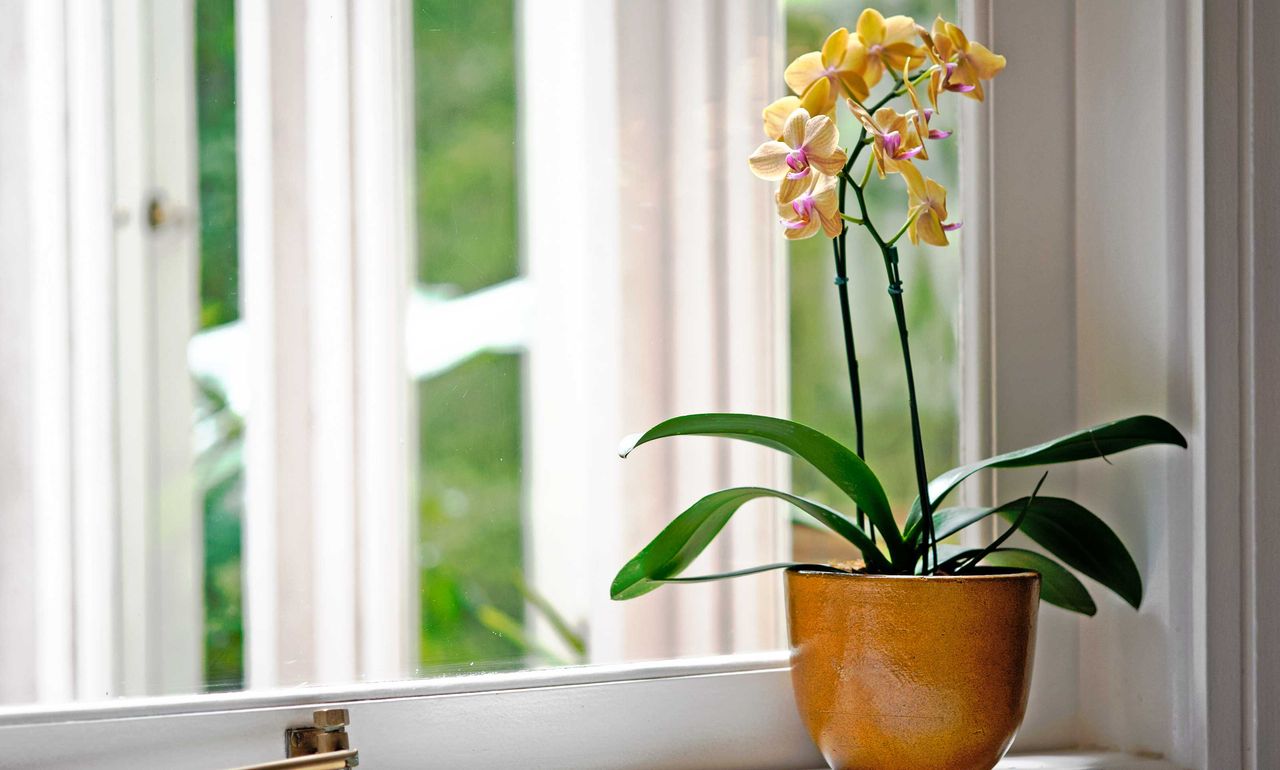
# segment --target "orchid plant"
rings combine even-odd
[[[848,448],[809,426],[778,418],[743,414],[699,414],[676,417],[623,441],[621,455],[656,439],[685,435],[717,436],[761,444],[805,460],[852,499],[853,517],[810,499],[763,487],[732,487],[709,494],[686,509],[620,570],[610,591],[615,600],[638,597],[664,584],[707,581],[791,567],[921,576],[966,574],[982,566],[1029,568],[1042,574],[1042,599],[1073,611],[1092,615],[1097,608],[1087,589],[1068,567],[1096,580],[1137,609],[1142,599],[1142,580],[1133,559],[1116,534],[1101,519],[1074,500],[1038,495],[1044,476],[1028,496],[991,507],[941,507],[949,493],[970,476],[984,469],[1026,467],[1087,460],[1154,443],[1186,447],[1185,439],[1168,421],[1143,415],[1098,425],[1031,447],[1001,454],[951,470],[928,480],[896,244],[905,235],[912,242],[944,247],[960,223],[951,221],[944,187],[921,170],[931,142],[946,141],[952,133],[935,125],[941,99],[952,93],[982,103],[984,85],[1004,69],[1006,59],[969,38],[958,26],[939,17],[928,30],[907,16],[886,17],[868,8],[858,18],[855,31],[836,29],[819,50],[804,54],[787,67],[783,78],[793,92],[763,109],[765,141],[747,160],[755,175],[778,184],[775,200],[785,238],[803,240],[821,234],[831,240],[855,430],[855,447]],[[883,264],[902,353],[917,495],[900,529],[882,485],[865,460],[862,401],[848,290],[848,237],[852,228],[863,232]],[[782,500],[847,541],[859,557],[839,565],[771,564],[725,573],[691,577],[681,575],[743,504],[762,497]],[[886,236],[868,209],[866,192],[872,184],[891,184],[901,178],[907,201],[900,227]],[[947,538],[991,516],[1009,520],[1007,530],[985,548],[962,548],[941,543]],[[857,140],[842,148],[834,114],[843,102],[861,127]],[[1021,532],[1052,555],[1004,545],[1014,532]],[[925,86],[929,106],[923,106],[916,88]]]

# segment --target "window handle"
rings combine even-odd
[[[286,759],[235,768],[235,770],[282,770],[295,769],[318,770],[339,770],[356,767],[358,763],[358,752],[350,747],[349,737],[344,728],[350,723],[347,709],[326,709],[313,712],[313,726],[286,729]]]

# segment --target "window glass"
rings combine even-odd
[[[66,486],[97,478],[102,499],[70,499],[58,510],[3,509],[20,545],[29,541],[68,564],[52,585],[0,582],[0,604],[56,618],[57,665],[35,667],[33,645],[0,647],[0,670],[58,670],[56,681],[0,690],[0,703],[221,691],[781,649],[784,642],[779,574],[663,589],[630,602],[609,601],[609,583],[621,565],[689,504],[729,484],[781,486],[847,511],[848,501],[808,467],[756,448],[686,438],[645,447],[624,463],[614,451],[623,436],[684,412],[750,410],[787,416],[854,443],[830,243],[820,237],[783,247],[771,211],[746,210],[769,195],[745,164],[759,137],[756,109],[723,83],[764,91],[758,64],[727,25],[747,23],[722,3],[615,2],[617,30],[596,35],[592,2],[566,3],[565,21],[535,14],[520,0],[337,3],[331,15],[317,2],[265,4],[196,0],[189,6],[120,4],[101,31],[118,69],[102,75],[110,126],[137,132],[136,142],[103,143],[119,180],[138,178],[141,195],[111,201],[117,251],[120,286],[103,286],[124,318],[92,378],[66,373],[67,403],[45,404],[31,421],[56,428],[86,392],[115,409],[94,451],[80,450],[81,426],[66,427],[45,468],[66,468]],[[867,455],[900,512],[914,496],[901,359],[880,265],[857,229],[850,234],[851,293],[865,397]],[[957,451],[956,309],[959,262],[956,246],[901,250],[930,468],[954,465]],[[690,573],[725,571],[777,561],[849,558],[840,544],[761,501],[746,508]],[[785,0],[785,60],[819,48],[832,28],[855,25],[857,7],[833,0]],[[954,0],[882,0],[885,14],[954,15]],[[900,182],[872,186],[870,205],[892,222],[906,208]],[[930,174],[955,191],[955,142],[932,144]],[[0,405],[36,403],[15,374]],[[591,93],[546,88],[569,73],[595,85]],[[75,535],[40,540],[37,513]],[[116,602],[84,599],[94,585],[109,585]],[[86,521],[104,533],[101,544],[77,540]],[[846,146],[858,134],[843,108],[838,121]],[[771,15],[750,23],[762,39],[776,33]],[[78,337],[50,360],[71,360]],[[185,358],[156,340],[185,344]],[[84,614],[106,631],[90,637]],[[778,72],[770,96],[786,92]]]
[[[199,254],[199,322],[196,337],[221,329],[223,334],[239,319],[239,247],[236,118],[235,0],[196,0],[194,7],[196,106],[200,209]],[[244,683],[241,524],[243,509],[243,417],[227,399],[226,384],[217,377],[196,373],[196,478],[203,517],[204,688],[211,690],[239,690]]]

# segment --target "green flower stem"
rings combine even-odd
[[[893,303],[904,360],[908,390],[908,399],[912,428],[913,450],[916,478],[923,516],[922,527],[923,564],[921,574],[929,574],[929,559],[932,558],[932,568],[936,569],[938,562],[936,537],[934,533],[931,502],[928,494],[922,435],[902,297],[902,283],[898,272],[896,248],[880,236],[867,211],[864,189],[870,178],[870,172],[874,157],[870,158],[861,185],[853,181],[850,171],[865,147],[869,144],[867,131],[864,126],[840,174],[839,207],[842,218],[864,226],[880,249],[889,278],[889,293]],[[839,234],[836,248],[837,270],[837,285],[844,289],[839,279],[843,273],[847,227]],[[862,219],[845,216],[846,184],[854,189]],[[905,86],[899,85],[866,110],[872,114],[895,98],[905,94]],[[928,72],[927,67],[910,77],[913,85],[924,78]],[[847,349],[851,368],[851,378],[856,378],[856,362]],[[862,456],[862,430],[858,429],[858,455]],[[848,325],[848,314],[842,303],[842,315]],[[908,225],[892,238],[895,242]],[[855,422],[860,421],[859,415],[855,413]],[[863,518],[859,512],[859,524]]]
[[[859,371],[852,325],[848,287],[846,252],[846,234],[849,227],[845,226],[837,237],[832,240],[836,275],[835,282],[839,299],[843,331],[843,338],[848,371],[855,430],[855,452],[860,459],[865,459],[863,409]],[[846,218],[845,211],[845,186],[841,184],[839,190],[839,206],[842,218]],[[866,528],[866,519],[864,511],[860,506],[856,508],[856,522],[859,528]],[[874,527],[871,527],[871,539],[874,544],[876,535]],[[852,220],[861,224],[861,220]]]
[[[885,266],[889,284],[888,291],[892,302],[898,329],[903,356],[908,392],[908,403],[911,423],[916,481],[921,504],[922,522],[922,563],[921,574],[928,574],[938,565],[937,546],[933,525],[932,506],[928,491],[928,480],[912,362],[910,352],[904,304],[902,299],[903,287],[898,267],[897,249],[883,239],[874,225],[868,213],[863,186],[854,185],[854,190],[865,227],[880,249]]]
[[[910,226],[915,220],[919,214],[908,217],[906,220],[892,238],[889,238],[888,245],[893,246],[907,231]]]

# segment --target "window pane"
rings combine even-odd
[[[202,333],[222,327],[224,332],[239,319],[239,243],[236,124],[235,0],[196,0],[194,12],[198,162],[200,203],[199,298],[199,328]],[[243,513],[243,418],[227,399],[226,383],[213,376],[197,377],[197,484],[202,502],[204,533],[204,687],[210,691],[242,689],[244,681],[241,558],[241,521]]]
[[[421,463],[419,472],[421,541],[418,551],[421,579],[421,665],[424,670],[470,667],[482,670],[518,667],[527,651],[518,632],[523,626],[524,600],[517,588],[522,572],[521,503],[522,482],[521,359],[519,355],[486,353],[475,356],[447,372],[423,381],[419,386]]]
[[[418,203],[418,278],[425,283],[450,286],[455,291],[471,291],[514,276],[519,272],[516,236],[516,159],[515,6],[510,0],[494,2],[457,2],[453,0],[415,0],[413,16]]]
[[[781,248],[768,185],[752,177],[745,161],[759,141],[758,110],[786,86],[766,65],[779,31],[768,3],[623,2],[603,7],[583,0],[547,16],[532,0],[413,0],[409,3],[268,3],[198,0],[191,4],[117,4],[97,31],[114,65],[100,83],[111,117],[101,126],[64,104],[69,126],[103,137],[117,187],[92,214],[115,225],[112,280],[92,344],[67,333],[36,337],[63,373],[61,396],[31,418],[30,434],[55,436],[41,469],[70,489],[87,477],[104,490],[91,506],[73,496],[48,511],[73,536],[50,538],[70,588],[41,610],[68,619],[58,643],[69,651],[52,701],[101,692],[110,696],[232,690],[776,650],[784,645],[780,574],[665,588],[626,602],[609,599],[616,572],[682,511],[724,486],[785,487],[848,511],[848,502],[807,466],[760,447],[688,437],[652,443],[623,461],[615,451],[621,438],[678,414],[733,411],[791,416],[852,444],[852,428],[829,241],[820,237]],[[850,238],[852,297],[866,404],[867,454],[901,512],[914,496],[900,355],[880,267],[856,230]],[[956,247],[901,250],[930,467],[950,465],[956,456]],[[797,558],[846,559],[847,551],[763,501],[747,505],[687,571],[699,575]],[[787,0],[786,59],[818,48],[831,28],[855,24],[854,8],[833,0]],[[104,407],[92,452],[75,443],[93,432],[64,423],[87,399]],[[929,173],[955,190],[954,142],[934,143]],[[871,206],[900,217],[903,195],[894,180],[871,188]],[[881,8],[927,20],[954,0],[884,3]],[[2,606],[32,606],[53,594],[24,587]],[[71,302],[57,322],[82,334],[91,327]],[[105,584],[121,601],[82,603],[84,590]],[[29,372],[0,404],[31,401]],[[27,657],[0,648],[2,670],[30,668]],[[83,544],[85,520],[120,542]],[[105,605],[92,638],[76,613]],[[846,146],[857,133],[842,109],[839,123]],[[64,276],[62,290],[83,292],[83,276]],[[93,672],[70,653],[98,650]],[[78,194],[93,186],[68,169]],[[98,559],[72,562],[95,544]]]

